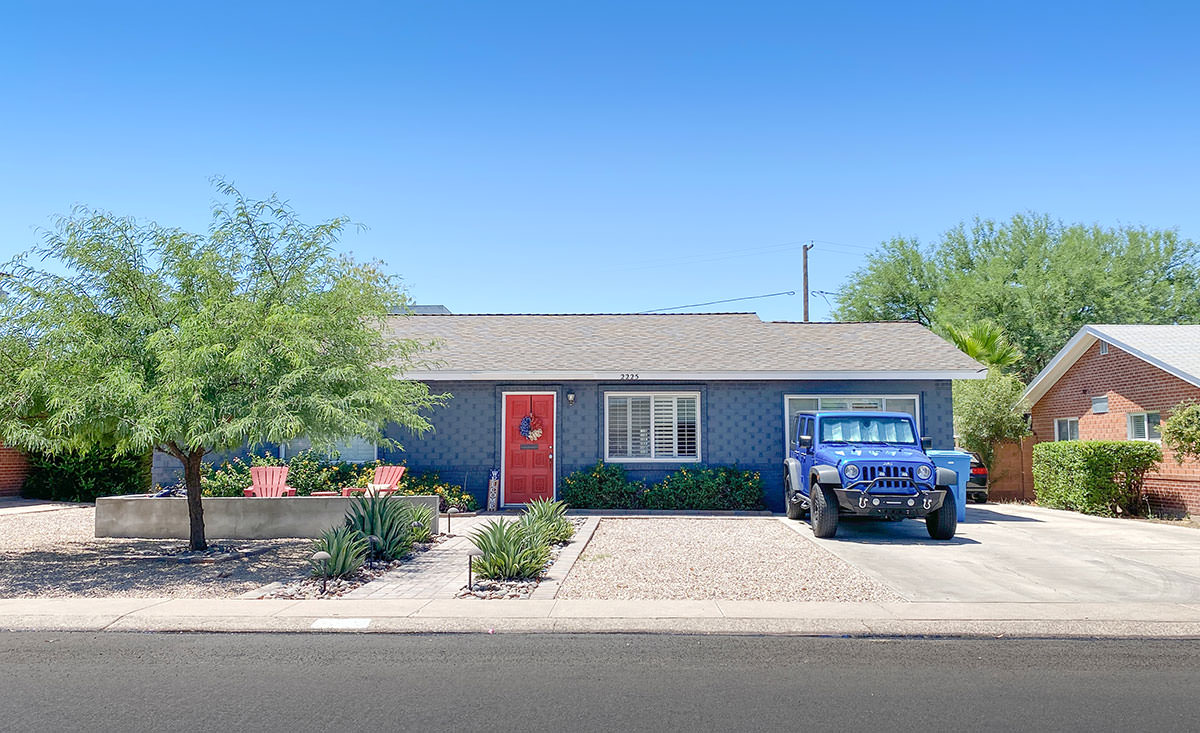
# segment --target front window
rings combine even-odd
[[[700,456],[699,435],[699,393],[625,394],[608,393],[606,397],[606,461],[698,461]]]
[[[878,443],[882,442],[915,444],[917,441],[910,421],[902,418],[870,416],[826,416],[819,418],[820,442]]]
[[[1138,441],[1161,441],[1160,424],[1160,414],[1155,412],[1128,414],[1128,439]]]

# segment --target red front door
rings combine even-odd
[[[555,398],[553,394],[509,394],[504,396],[505,403],[504,422],[505,440],[503,500],[505,504],[523,504],[535,499],[554,499],[554,416]],[[523,433],[522,424],[529,417]]]

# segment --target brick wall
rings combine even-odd
[[[0,444],[0,496],[10,495],[18,495],[24,481],[28,473],[28,463],[23,453],[16,449]]]
[[[1032,426],[1035,442],[1054,440],[1054,420],[1071,417],[1079,419],[1079,439],[1084,440],[1127,440],[1127,414],[1158,411],[1165,422],[1173,406],[1186,399],[1200,400],[1200,387],[1195,386],[1111,345],[1107,354],[1101,354],[1098,341],[1068,370],[1032,408]],[[1164,448],[1164,458],[1157,471],[1147,476],[1146,489],[1155,511],[1200,513],[1200,462],[1186,461],[1180,466],[1169,449]],[[1092,414],[1091,397],[1108,396],[1108,413]]]

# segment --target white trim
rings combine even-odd
[[[875,393],[871,394],[783,394],[784,435],[785,445],[784,457],[790,455],[790,444],[788,438],[790,427],[788,417],[788,403],[790,399],[818,399],[818,412],[820,404],[819,400],[823,398],[836,399],[853,399],[858,398],[887,400],[888,399],[913,399],[917,410],[914,416],[917,426],[918,432],[923,434],[921,398],[919,394],[884,394]],[[884,411],[886,411],[886,403],[884,403]]]
[[[1080,419],[1072,417],[1068,417],[1064,418],[1054,418],[1054,441],[1061,441],[1078,440],[1079,429],[1078,424]],[[1060,436],[1059,425],[1060,421],[1068,423],[1067,435],[1065,438]],[[1070,431],[1069,424],[1073,422],[1075,425],[1076,438],[1072,439],[1070,436]]]
[[[877,370],[765,371],[720,371],[700,372],[631,370],[625,372],[609,370],[519,371],[448,370],[428,371],[414,371],[404,374],[405,378],[423,381],[495,381],[554,382],[566,380],[638,383],[670,381],[792,381],[815,380],[934,380],[985,379],[987,370],[921,370],[899,371]]]
[[[1161,443],[1161,433],[1162,423],[1161,412],[1157,410],[1145,410],[1140,412],[1126,413],[1127,425],[1127,440],[1137,442],[1142,442]],[[1146,438],[1137,438],[1133,436],[1133,420],[1136,416],[1144,418],[1143,422]],[[1158,416],[1159,420],[1158,426],[1159,432],[1159,438],[1154,438],[1150,437],[1148,416],[1151,414]]]
[[[603,441],[604,459],[605,463],[639,463],[660,464],[683,463],[700,463],[703,455],[702,436],[702,399],[700,391],[682,390],[657,389],[642,391],[602,391],[601,395],[604,409]],[[694,397],[696,401],[696,458],[681,458],[677,457],[663,458],[650,457],[646,458],[611,457],[610,453],[609,440],[609,397],[651,397],[651,449],[652,453],[654,440],[653,431],[653,400],[655,396],[676,398],[682,396]]]
[[[501,440],[501,466],[499,508],[506,508],[510,506],[524,506],[524,504],[507,504],[505,498],[505,473],[507,460],[506,447],[507,433],[506,429],[507,411],[507,396],[512,395],[531,395],[535,396],[550,395],[554,401],[554,437],[551,462],[552,470],[552,500],[557,500],[557,480],[558,450],[557,446],[559,431],[557,392],[551,391],[502,391],[501,396],[500,426]]]
[[[1184,381],[1200,387],[1200,377],[1187,373],[1124,343],[1105,333],[1102,327],[1088,325],[1081,328],[1030,383],[1021,397],[1031,405],[1035,405],[1096,341],[1104,341]]]

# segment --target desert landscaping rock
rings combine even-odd
[[[145,562],[148,557],[164,558],[187,551],[185,544],[178,540],[99,539],[94,537],[94,506],[80,505],[50,511],[0,515],[0,597],[177,597],[202,598],[236,597],[271,582],[306,576],[311,543],[310,539],[288,539],[235,542],[237,549],[261,554],[217,563]],[[120,555],[136,556],[140,559],[114,558]],[[225,545],[213,537],[213,545]]]
[[[559,590],[557,597],[571,599],[690,599],[794,601],[897,601],[901,598],[885,586],[772,519],[615,518],[602,520],[588,545]]]

